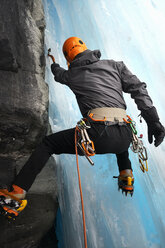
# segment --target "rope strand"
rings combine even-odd
[[[81,200],[82,210],[83,225],[84,237],[84,242],[85,248],[87,248],[87,243],[86,228],[85,217],[84,206],[83,197],[81,183],[80,173],[79,166],[78,157],[77,142],[77,128],[75,128],[75,149],[76,155],[77,171],[78,175],[79,187]]]

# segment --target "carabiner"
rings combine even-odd
[[[132,130],[135,135],[137,135],[137,131],[135,126],[135,122],[131,119],[131,117],[127,115],[128,120],[127,121],[124,117],[123,120],[128,124],[130,124]]]
[[[138,153],[139,159],[139,163],[142,165],[140,167],[143,173],[146,171],[148,171],[148,164],[147,160],[148,158],[146,149],[144,146],[145,155],[141,152]],[[144,164],[142,161],[145,161],[146,167]]]

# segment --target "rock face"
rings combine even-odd
[[[9,185],[13,180],[16,174],[24,164],[32,151],[45,135],[48,131],[48,87],[44,80],[45,63],[44,50],[44,32],[45,24],[42,0],[1,0],[0,7],[0,186]],[[14,223],[9,223],[0,216],[0,247],[3,248],[30,248],[37,247],[43,237],[53,225],[58,205],[56,201],[57,191],[55,176],[55,160],[51,158],[34,183],[28,194],[28,205],[18,218]]]
[[[44,80],[44,69],[45,65],[44,52],[44,29],[45,25],[43,12],[40,0],[34,1],[30,0],[26,1],[13,0],[2,0],[0,11],[1,15],[0,24],[0,76],[1,80],[0,99],[0,133],[1,141],[0,152],[3,154],[11,154],[15,153],[19,155],[19,153],[26,152],[35,147],[38,142],[46,132],[48,115],[47,116],[48,98],[48,88]]]

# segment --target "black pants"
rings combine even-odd
[[[14,183],[22,188],[27,191],[29,190],[35,179],[38,174],[44,166],[47,161],[52,154],[63,154],[61,153],[70,154],[75,154],[75,142],[74,138],[75,132],[75,128],[70,129],[55,133],[44,138],[42,143],[39,144],[15,179]],[[89,137],[93,141],[95,146],[96,154],[101,154],[112,153],[116,154],[118,163],[119,171],[126,169],[131,169],[131,163],[129,159],[128,150],[132,137],[132,133],[130,127],[126,125],[121,126],[117,125],[109,126],[103,124],[95,123],[91,123],[91,127],[88,131]],[[79,151],[79,155],[81,155],[81,151]]]

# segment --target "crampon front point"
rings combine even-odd
[[[19,200],[18,198],[18,201],[15,199],[8,198],[3,195],[0,195],[0,215],[7,217],[9,219],[15,220],[16,218],[17,216],[18,218],[19,213],[23,211],[27,204],[27,200]]]
[[[134,185],[134,179],[131,177],[130,177],[115,176],[112,178],[118,178],[118,188],[119,192],[121,190],[123,194],[124,192],[127,197],[127,194],[130,194],[132,198],[134,190],[134,188],[133,183]]]

